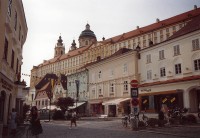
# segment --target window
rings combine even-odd
[[[15,10],[15,17],[14,24],[15,22],[14,26],[15,32],[17,29],[17,12]]]
[[[19,59],[17,58],[16,70],[16,74],[18,74],[18,69],[19,63]]]
[[[123,68],[123,72],[126,73],[128,71],[127,66],[127,64],[124,64]]]
[[[12,0],[8,0],[8,15],[11,17],[12,4]]]
[[[163,68],[160,68],[160,76],[162,77],[166,76],[165,67],[161,67]]]
[[[85,44],[86,45],[88,45],[88,41],[86,39]]]
[[[128,91],[128,81],[124,81],[124,91]]]
[[[101,71],[99,71],[98,76],[100,80],[101,77]]]
[[[200,69],[200,59],[196,59],[195,61],[194,59],[194,69],[195,71],[199,71]]]
[[[114,91],[114,84],[112,82],[110,85],[110,92],[113,93]]]
[[[147,63],[151,63],[151,54],[149,54],[145,57],[147,58]]]
[[[160,60],[164,59],[164,50],[160,50],[162,51],[159,51],[159,58]]]
[[[152,78],[152,70],[148,70],[147,73],[147,80],[151,80]]]
[[[7,38],[5,38],[4,49],[4,58],[7,62],[8,49],[8,42]]]
[[[180,64],[175,64],[175,74],[181,74],[182,73],[181,68],[181,64],[179,63]]]
[[[14,54],[15,54],[13,50],[12,51],[11,65],[12,70],[14,67]]]
[[[102,96],[102,92],[100,87],[98,91],[100,96],[101,94]]]
[[[193,50],[197,50],[200,49],[199,43],[199,39],[194,39],[196,40],[192,40],[192,44]]]
[[[174,46],[174,56],[179,55],[180,55],[180,50],[179,45],[175,45],[177,46]]]

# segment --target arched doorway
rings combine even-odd
[[[200,86],[198,87],[192,88],[189,92],[190,107],[190,111],[193,112],[198,112],[198,110],[200,102]]]
[[[0,96],[0,122],[3,122],[4,111],[5,105],[6,94],[5,91],[1,91]]]

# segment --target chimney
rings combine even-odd
[[[157,23],[160,21],[158,17],[156,20],[156,24]]]
[[[194,10],[198,9],[197,8],[197,5],[194,5]]]
[[[135,27],[138,29],[139,29],[139,26]]]

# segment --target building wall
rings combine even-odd
[[[192,76],[194,77],[200,75],[200,70],[194,70],[194,60],[200,59],[200,48],[194,50],[193,48],[192,41],[198,39],[200,42],[200,30],[193,32],[177,38],[171,40],[153,47],[145,49],[140,51],[141,59],[138,61],[139,65],[140,82],[141,86],[139,90],[140,95],[158,95],[170,93],[174,92],[176,93],[181,90],[183,94],[183,107],[187,108],[192,112],[197,112],[198,102],[197,92],[196,89],[200,89],[199,79],[193,79],[187,80],[185,79]],[[181,64],[181,72],[178,74],[176,73],[175,64]],[[160,68],[165,67],[166,76],[160,77]],[[174,46],[176,46],[179,45],[180,53],[176,55],[174,53]],[[164,50],[164,58],[159,60],[159,51]],[[151,69],[151,78],[148,79],[147,73]],[[147,62],[147,55],[151,55],[151,59],[150,62]],[[160,82],[166,82],[162,84],[155,84]],[[145,84],[150,84],[146,87]],[[171,83],[167,82],[171,81]],[[180,81],[174,81],[179,80]]]
[[[17,76],[20,75],[21,71],[22,59],[22,53],[23,45],[25,42],[27,34],[27,30],[28,30],[23,7],[22,2],[21,0],[12,1],[12,3],[8,3],[11,2],[7,0],[5,1],[1,0],[0,3],[0,33],[1,31],[0,40],[0,74],[0,96],[3,92],[5,94],[5,98],[4,105],[0,105],[1,111],[1,117],[3,113],[3,118],[1,118],[0,123],[1,125],[2,123],[5,128],[7,126],[8,122],[7,122],[9,114],[12,108],[17,108],[17,112],[21,112],[22,101],[20,100],[19,99],[22,94],[22,90],[24,86],[25,87],[24,83],[21,83],[20,77]],[[14,82],[19,81],[17,84]],[[23,84],[24,85],[19,85],[19,83]],[[7,56],[4,56],[6,52]],[[7,48],[4,47],[7,45]]]
[[[87,67],[89,70],[89,100],[103,98],[103,99],[110,98],[125,97],[129,97],[130,95],[130,84],[129,84],[132,79],[136,78],[135,66],[136,62],[136,51],[126,52],[125,54],[114,57]],[[127,83],[128,90],[124,90],[124,81],[128,82]],[[111,88],[111,84],[113,84],[113,93],[111,89]]]
[[[78,97],[79,99],[77,100],[82,101],[87,101],[89,97],[88,86],[88,72],[89,71],[85,70],[83,71],[82,71],[75,73],[72,74],[67,76],[68,82],[67,81],[68,95],[70,97],[76,99],[77,89],[76,85],[75,80],[78,80],[79,82],[79,93]]]

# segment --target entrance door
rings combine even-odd
[[[109,116],[114,117],[116,116],[116,105],[109,105]]]

